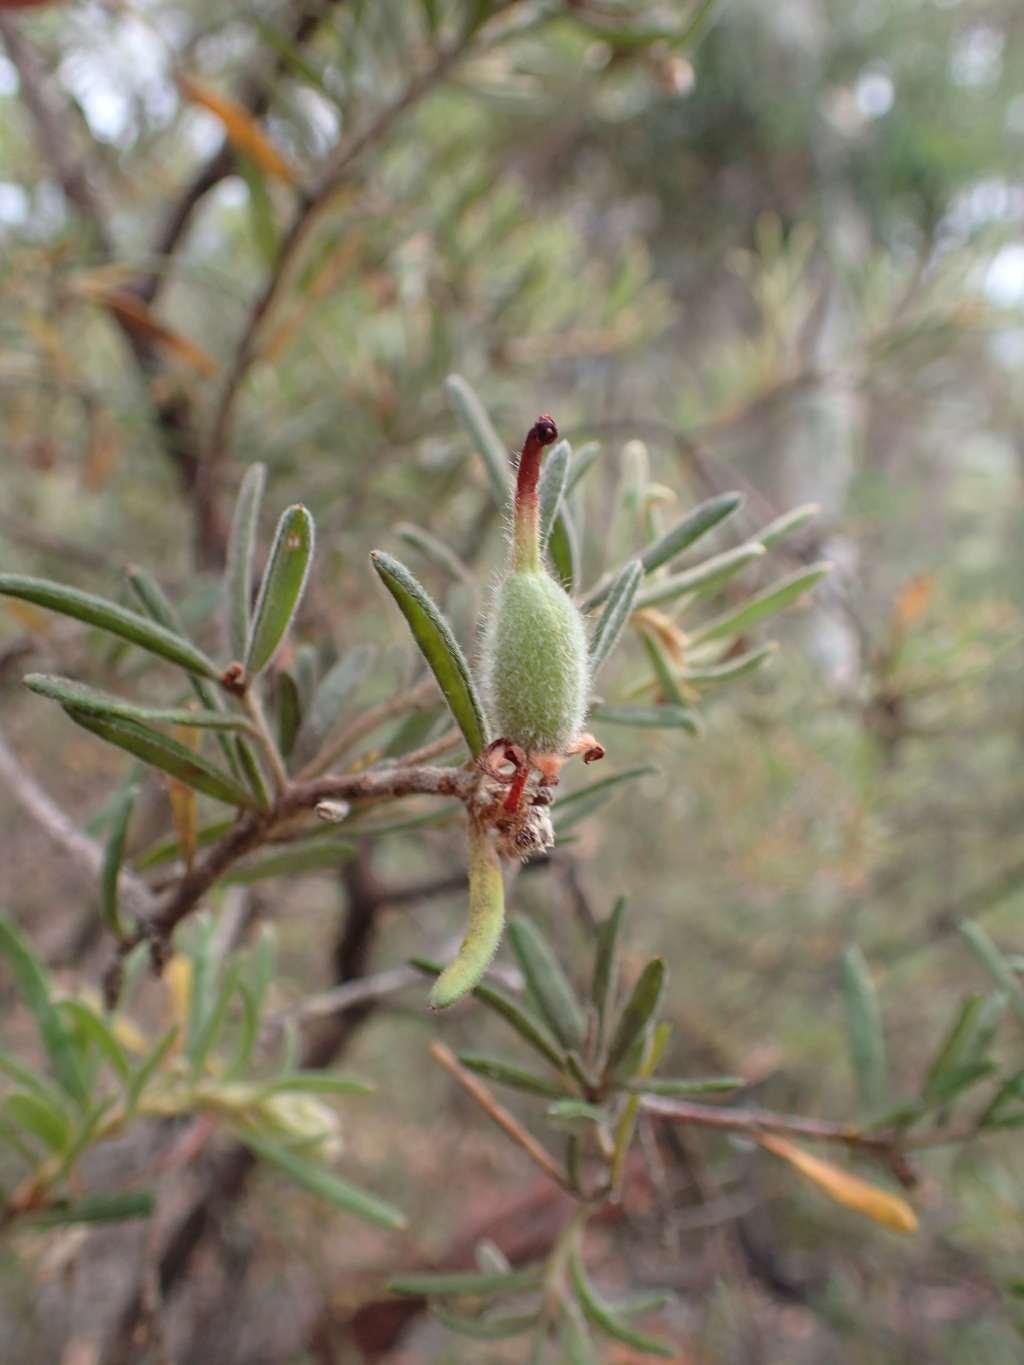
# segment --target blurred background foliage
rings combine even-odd
[[[298,633],[328,658],[369,639],[386,651],[368,701],[407,670],[406,640],[369,573],[365,553],[411,519],[486,565],[500,562],[503,530],[442,385],[452,369],[472,380],[509,446],[544,409],[575,444],[602,443],[587,489],[589,581],[607,544],[634,549],[630,528],[610,522],[626,441],[643,440],[654,483],[653,523],[711,494],[741,488],[749,534],[793,503],[819,502],[823,514],[782,551],[789,568],[829,557],[838,571],[782,628],[786,646],[768,669],[704,706],[707,734],[602,732],[616,767],[653,760],[661,771],[594,817],[514,892],[571,961],[582,960],[588,918],[630,891],[636,970],[648,949],[669,959],[676,1074],[694,1065],[744,1076],[757,1102],[852,1120],[859,1113],[842,1020],[839,957],[856,942],[875,975],[889,1044],[891,1100],[915,1089],[951,1013],[985,978],[954,931],[960,918],[980,915],[1002,949],[1016,951],[1021,893],[1021,365],[1024,361],[1024,31],[1018,6],[986,0],[730,0],[705,16],[679,3],[194,3],[184,0],[89,1],[0,15],[0,373],[2,566],[115,594],[126,562],[149,564],[203,632],[232,492],[249,462],[268,465],[270,507],[301,499],[316,514],[321,545]],[[671,1197],[639,1198],[607,1233],[608,1271],[682,1292],[676,1325],[688,1362],[1019,1360],[1022,1160],[1014,1131],[923,1158],[922,1233],[906,1244],[833,1208],[771,1157],[722,1141],[655,1152]],[[219,1195],[187,1269],[163,1260],[168,1337],[180,1361],[343,1361],[371,1269],[394,1264],[394,1244],[264,1176],[240,1198],[208,1153],[168,1159],[177,1128],[131,1159],[170,1165],[159,1232],[168,1239],[197,1196]],[[468,1010],[436,1024],[411,992],[346,1021],[345,1064],[381,1082],[348,1123],[349,1167],[409,1212],[407,1259],[437,1260],[524,1207],[538,1227],[551,1210],[520,1204],[522,1165],[423,1063],[429,1036],[477,1047],[492,1025]],[[461,921],[460,838],[443,828],[367,841],[344,871],[258,887],[250,913],[281,932],[280,1003],[438,947]],[[131,1360],[138,1264],[162,1255],[156,1233],[72,1230],[54,1247],[21,1233],[2,1251],[3,1353],[23,1361]],[[103,680],[110,647],[6,600],[0,609],[3,718],[26,765],[77,819],[93,816],[125,768],[19,688],[20,673],[56,668]],[[93,889],[1,791],[0,897],[66,982],[96,982],[105,962]],[[408,1362],[482,1359],[435,1326],[423,1325],[376,1357]],[[275,272],[298,202],[367,128],[367,136]],[[432,67],[432,50],[482,23],[465,61]],[[371,905],[378,929],[347,963],[345,928]],[[457,586],[446,600],[466,639],[475,610]],[[149,831],[171,828],[163,790],[152,787]],[[255,116],[228,132],[218,91]],[[636,655],[616,664],[616,683],[642,680]],[[425,581],[442,598],[446,579],[423,560]],[[676,41],[702,17],[700,45]]]

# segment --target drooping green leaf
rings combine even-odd
[[[527,992],[555,1035],[566,1048],[580,1049],[584,1033],[584,1015],[580,1002],[546,939],[529,919],[520,915],[511,920],[508,928],[510,942],[526,982]]]
[[[251,723],[241,715],[221,711],[147,706],[135,703],[69,679],[47,674],[29,674],[22,680],[29,690],[57,701],[67,709],[98,716],[133,720],[143,723],[170,724],[186,728],[205,728],[254,732]]]
[[[415,1297],[440,1298],[478,1297],[495,1294],[518,1293],[531,1289],[540,1283],[544,1269],[543,1265],[531,1265],[513,1271],[494,1274],[471,1272],[427,1272],[396,1276],[387,1281],[390,1293]]]
[[[710,558],[688,570],[653,581],[638,592],[636,602],[637,609],[663,604],[687,594],[699,592],[703,598],[725,586],[750,563],[764,557],[766,550],[759,544],[746,544]]]
[[[371,645],[360,645],[347,652],[332,665],[316,687],[305,713],[296,740],[294,750],[296,764],[302,765],[316,756],[345,707],[354,696],[372,669],[377,656],[377,650]]]
[[[249,636],[254,552],[259,512],[265,483],[265,467],[255,462],[247,470],[241,484],[234,508],[227,549],[224,583],[225,621],[228,647],[232,660],[240,662],[244,659]]]
[[[288,1148],[246,1128],[238,1134],[242,1140],[253,1152],[313,1194],[364,1221],[389,1230],[400,1230],[406,1226],[406,1219],[400,1211],[369,1193],[349,1183],[325,1168],[310,1161]]]
[[[119,905],[118,882],[123,856],[126,834],[139,790],[136,784],[124,790],[113,814],[110,832],[105,849],[100,879],[100,908],[105,923],[109,931],[123,941],[128,935],[121,919]]]
[[[596,677],[601,667],[617,642],[630,617],[644,573],[642,563],[636,558],[621,570],[611,585],[604,608],[595,626],[589,642],[589,650],[592,676]]]
[[[354,844],[322,838],[283,852],[267,854],[232,868],[225,874],[223,881],[230,884],[247,885],[274,877],[296,877],[319,871],[330,871],[339,867],[353,856],[355,849]]]
[[[547,547],[551,533],[565,490],[572,452],[568,441],[561,440],[546,454],[537,485],[537,494],[539,506],[539,541],[542,553]]]
[[[193,673],[215,680],[219,679],[220,671],[214,663],[186,640],[156,622],[111,602],[80,590],[48,581],[18,575],[0,574],[0,594],[14,597],[82,621],[87,624],[109,632]]]
[[[4,1102],[7,1111],[18,1124],[45,1146],[54,1151],[60,1151],[68,1140],[70,1129],[67,1118],[56,1105],[48,1102],[35,1093],[16,1092],[7,1096]]]
[[[569,1257],[569,1271],[572,1284],[584,1314],[591,1325],[608,1337],[640,1351],[666,1358],[673,1358],[678,1354],[675,1346],[668,1342],[637,1331],[626,1319],[599,1295],[587,1276],[577,1248],[572,1248]]]
[[[232,778],[217,768],[195,751],[160,733],[127,718],[94,715],[66,705],[65,712],[78,724],[108,742],[123,749],[184,783],[217,799],[238,807],[251,808],[255,805],[253,796]]]
[[[484,465],[496,504],[502,511],[508,503],[511,490],[511,468],[508,453],[496,432],[482,403],[467,381],[459,374],[450,374],[445,382],[445,388]]]
[[[653,958],[644,968],[619,1018],[610,1039],[606,1065],[606,1074],[613,1075],[627,1057],[637,1040],[641,1038],[655,1014],[660,1003],[665,983],[666,971],[664,958]]]
[[[700,735],[701,727],[697,714],[689,708],[672,705],[602,705],[594,709],[593,716],[604,724],[622,725],[649,728],[681,728],[693,735]]]
[[[559,1097],[565,1094],[564,1086],[508,1061],[480,1054],[461,1054],[458,1059],[466,1068],[494,1082],[532,1094],[547,1097]]]
[[[591,1338],[582,1314],[577,1305],[571,1301],[563,1301],[559,1306],[559,1320],[561,1344],[565,1354],[565,1365],[601,1365],[597,1350]]]
[[[98,1195],[71,1201],[62,1201],[33,1216],[33,1225],[47,1227],[79,1223],[105,1223],[150,1217],[155,1209],[155,1194],[150,1191],[139,1190],[107,1195]]]
[[[57,1082],[63,1091],[79,1104],[88,1102],[88,1094],[76,1048],[52,1000],[52,985],[48,972],[26,936],[10,917],[0,912],[0,951],[12,973],[17,989],[33,1019]]]
[[[597,926],[595,961],[591,987],[591,999],[597,1014],[597,1036],[594,1050],[599,1057],[603,1051],[603,1041],[607,1034],[619,978],[621,933],[628,901],[626,895],[620,895],[610,915]]]
[[[474,758],[478,756],[487,742],[488,732],[483,708],[462,652],[443,616],[423,588],[403,564],[382,552],[373,551],[371,557],[374,567],[404,615],[415,640],[431,669]]]
[[[244,662],[246,679],[255,679],[273,659],[298,610],[311,566],[315,541],[315,528],[312,516],[304,506],[297,504],[285,510],[280,518],[254,610]]]
[[[881,1103],[886,1088],[887,1074],[886,1050],[881,1017],[876,994],[864,956],[856,946],[850,946],[842,954],[840,967],[846,1022],[857,1086],[863,1103],[870,1108]]]
[[[494,1312],[477,1315],[460,1314],[437,1303],[432,1303],[431,1312],[445,1327],[458,1334],[480,1340],[499,1340],[518,1336],[535,1328],[539,1321],[539,1312],[535,1310],[530,1312]]]
[[[982,964],[989,972],[1006,998],[1022,1027],[1024,1027],[1024,994],[1014,972],[1010,968],[985,930],[976,922],[968,920],[960,923],[958,927],[960,933]]]
[[[778,612],[799,598],[831,571],[833,567],[832,563],[822,562],[799,571],[782,580],[736,609],[731,610],[698,627],[690,636],[691,645],[696,645],[714,639],[720,639],[743,632]]]

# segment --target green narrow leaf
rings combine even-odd
[[[578,1249],[573,1247],[569,1256],[569,1269],[571,1281],[584,1315],[591,1324],[606,1336],[641,1351],[662,1357],[673,1358],[678,1354],[676,1348],[669,1342],[649,1336],[636,1330],[609,1304],[601,1298],[587,1276],[581,1261]]]
[[[63,1091],[80,1104],[88,1102],[88,1093],[83,1077],[77,1050],[51,999],[52,984],[46,969],[26,936],[10,917],[0,912],[0,952],[7,961],[19,993],[32,1016],[57,1081]]]
[[[584,1034],[584,1017],[581,1005],[546,939],[531,921],[520,915],[509,922],[509,938],[526,982],[528,993],[558,1039],[568,1048],[580,1049]]]
[[[232,778],[215,767],[195,751],[164,735],[127,718],[101,717],[65,705],[65,711],[73,721],[109,743],[121,748],[192,787],[231,805],[247,808],[254,807],[253,797]]]
[[[641,558],[646,574],[684,552],[710,531],[742,506],[743,499],[741,494],[733,492],[713,497],[692,510],[666,531],[663,535],[646,547]]]
[[[94,1044],[123,1083],[128,1084],[130,1080],[131,1070],[124,1050],[105,1020],[79,1000],[67,999],[59,1001],[59,1009],[71,1018],[84,1037]]]
[[[564,1131],[579,1132],[585,1127],[596,1125],[606,1128],[610,1125],[611,1116],[607,1111],[597,1106],[575,1098],[569,1098],[560,1100],[548,1106],[545,1112],[547,1118],[553,1122],[553,1126]]]
[[[502,511],[509,501],[512,478],[509,457],[501,440],[498,436],[482,403],[466,380],[458,374],[450,374],[445,383],[445,388],[484,465],[496,504]]]
[[[554,523],[564,495],[572,452],[569,443],[560,439],[545,457],[537,485],[537,493],[539,505],[539,540],[542,552],[547,548]]]
[[[406,1226],[405,1216],[392,1206],[337,1176],[332,1172],[305,1159],[292,1150],[246,1129],[238,1133],[242,1140],[254,1153],[278,1169],[296,1183],[317,1196],[366,1222],[390,1230],[400,1230]]]
[[[778,642],[770,642],[765,645],[746,652],[722,664],[681,670],[679,676],[685,682],[704,687],[728,683],[756,671],[773,658],[778,651]]]
[[[611,523],[607,535],[607,542],[613,562],[629,553],[637,534],[641,512],[646,500],[649,478],[649,456],[645,444],[639,440],[630,440],[623,448],[620,459],[620,475],[613,498]]]
[[[783,514],[763,528],[755,539],[766,549],[771,549],[793,532],[801,527],[820,513],[820,504],[804,504]]]
[[[638,1039],[642,1038],[660,1003],[665,983],[666,970],[663,958],[653,958],[644,968],[619,1018],[610,1040],[605,1071],[608,1076],[614,1074],[628,1056]]]
[[[234,957],[229,963],[217,987],[215,995],[205,1014],[194,1041],[189,1047],[189,1058],[193,1076],[198,1078],[202,1074],[209,1056],[226,1022],[229,1009],[237,987],[243,964],[240,958]]]
[[[603,805],[615,795],[617,786],[660,771],[651,764],[613,774],[558,800],[551,809],[559,834],[563,834]]]
[[[619,979],[621,933],[628,901],[625,895],[620,894],[610,915],[598,926],[595,959],[591,988],[591,999],[597,1014],[597,1036],[595,1044],[595,1054],[601,1057],[610,1021]]]
[[[568,498],[592,466],[600,454],[601,448],[599,442],[593,441],[584,444],[573,456],[568,471],[563,498]]]
[[[565,1096],[565,1087],[509,1061],[480,1054],[461,1054],[458,1059],[466,1068],[496,1083],[536,1095],[553,1098]]]
[[[523,1292],[539,1285],[545,1268],[541,1265],[531,1265],[509,1272],[494,1273],[460,1272],[429,1272],[397,1276],[390,1279],[387,1285],[389,1292],[400,1295],[429,1298],[438,1297],[452,1298],[465,1297],[479,1297],[495,1294]]]
[[[626,1089],[634,1093],[665,1096],[712,1093],[717,1093],[742,1089],[747,1083],[742,1077],[724,1076],[718,1077],[687,1079],[644,1079],[626,1083]]]
[[[667,603],[685,594],[701,591],[702,596],[708,595],[726,585],[748,564],[764,557],[766,550],[759,544],[746,544],[711,558],[688,570],[653,581],[637,594],[636,609]]]
[[[664,704],[658,705],[635,705],[601,706],[594,709],[592,716],[605,724],[622,725],[646,728],[681,728],[696,736],[701,733],[700,722],[696,713],[690,708]]]
[[[505,1312],[491,1313],[474,1316],[457,1313],[434,1302],[431,1306],[431,1312],[442,1324],[455,1333],[479,1340],[498,1340],[519,1336],[537,1326],[540,1312]]]
[[[393,527],[394,534],[420,552],[425,558],[457,580],[466,583],[475,583],[468,568],[447,544],[426,530],[412,523],[400,522]]]
[[[15,1092],[6,1097],[5,1104],[7,1111],[18,1124],[45,1146],[54,1151],[60,1151],[65,1145],[69,1136],[69,1122],[56,1106],[39,1097],[37,1093],[25,1093]]]
[[[18,575],[0,574],[0,595],[11,596],[74,618],[111,633],[191,672],[215,680],[219,679],[220,671],[214,663],[183,638],[159,624],[109,601],[64,585]]]
[[[127,830],[140,787],[134,785],[123,792],[113,814],[111,828],[104,854],[100,880],[100,908],[105,923],[109,931],[122,941],[127,937],[127,931],[121,919],[119,907],[118,884]]]
[[[926,1076],[923,1088],[923,1097],[934,1102],[940,1098],[944,1077],[976,1059],[972,1054],[971,1044],[976,1032],[976,1023],[985,999],[984,992],[975,992],[968,995],[957,1012],[945,1037],[937,1050]]]
[[[350,860],[355,850],[354,844],[331,839],[321,839],[315,842],[280,853],[274,853],[230,869],[221,880],[226,884],[247,885],[275,877],[296,877],[319,871],[334,870]]]
[[[887,1080],[886,1050],[880,1011],[873,983],[863,953],[855,946],[850,946],[842,953],[840,969],[847,1029],[858,1090],[863,1104],[871,1109],[878,1106],[884,1097]]]
[[[297,504],[285,510],[280,518],[253,615],[244,663],[247,681],[258,677],[272,660],[293,620],[300,604],[312,562],[315,540],[314,520],[305,507]]]
[[[596,677],[602,665],[617,642],[630,617],[644,573],[640,560],[633,560],[622,569],[611,585],[605,605],[591,636],[589,648],[592,677]]]
[[[264,810],[270,810],[272,802],[267,784],[254,747],[245,736],[239,735],[233,739],[238,767],[251,795],[248,799],[250,805],[254,804]]]
[[[565,1365],[601,1365],[600,1358],[588,1331],[584,1318],[575,1303],[564,1301],[559,1305],[559,1318],[561,1342],[565,1355]]]
[[[302,765],[315,757],[345,707],[354,696],[373,668],[377,655],[376,649],[370,645],[360,645],[347,652],[330,667],[315,689],[301,723],[294,750],[296,763]]]
[[[736,609],[727,612],[700,626],[690,634],[690,644],[694,645],[740,633],[773,615],[799,598],[832,570],[833,564],[822,562],[802,570],[782,580]]]
[[[958,924],[959,932],[999,986],[1020,1023],[1024,1028],[1024,994],[1015,974],[1009,967],[991,939],[982,927],[974,921],[968,920]]]
[[[127,1109],[129,1117],[133,1115],[150,1080],[160,1067],[169,1054],[177,1039],[179,1032],[179,1026],[173,1023],[160,1037],[149,1055],[142,1063],[133,1075],[127,1098]]]
[[[550,534],[547,549],[557,579],[565,591],[571,595],[575,593],[579,575],[580,551],[578,534],[574,518],[563,502],[556,517]]]
[[[150,1191],[131,1191],[118,1194],[93,1196],[73,1201],[62,1201],[31,1218],[34,1225],[47,1227],[78,1223],[106,1223],[152,1216],[155,1206],[155,1195]]]
[[[72,680],[45,674],[28,674],[22,681],[29,690],[57,701],[63,706],[81,713],[151,723],[170,724],[187,728],[207,728],[223,730],[253,731],[251,723],[241,715],[213,710],[152,707],[134,703]]]
[[[234,508],[227,549],[224,585],[226,629],[228,647],[232,660],[240,662],[244,659],[249,635],[254,551],[259,513],[265,482],[265,467],[257,462],[249,466],[242,481]]]
[[[278,234],[274,218],[272,201],[264,172],[255,159],[236,147],[234,151],[235,163],[248,189],[249,214],[255,242],[266,267],[272,267],[276,259],[278,247]]]
[[[280,752],[283,758],[288,759],[293,751],[301,721],[302,706],[298,685],[293,675],[285,669],[279,669],[277,677],[278,718],[278,743]]]
[[[678,708],[686,708],[687,699],[676,673],[676,666],[658,636],[647,629],[642,629],[641,634],[644,645],[654,669],[656,681],[665,703]]]
[[[486,744],[488,733],[483,708],[462,652],[443,616],[423,588],[403,564],[382,552],[373,551],[371,557],[374,567],[404,615],[415,640],[431,669],[474,758],[478,756]]]
[[[547,1059],[558,1070],[565,1070],[565,1054],[543,1024],[506,993],[493,985],[481,983],[473,992],[474,997],[499,1016],[533,1048]],[[439,974],[442,970],[441,965],[423,958],[412,958],[411,965],[428,974]]]

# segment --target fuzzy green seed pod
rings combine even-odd
[[[564,753],[580,733],[585,717],[590,683],[586,629],[580,612],[543,563],[540,550],[537,486],[542,450],[558,438],[552,418],[543,415],[529,432],[519,464],[514,513],[512,544],[508,569],[495,591],[484,631],[481,653],[482,680],[496,732],[531,755]]]
[[[504,893],[499,856],[488,830],[471,817],[469,831],[469,875],[470,911],[468,928],[462,945],[455,959],[438,978],[429,995],[429,1005],[434,1009],[447,1009],[478,985],[498,948],[504,923]]]

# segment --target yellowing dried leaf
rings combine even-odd
[[[4,607],[14,618],[32,634],[42,637],[48,636],[51,618],[45,612],[26,602],[10,598],[5,598]]]
[[[763,1134],[757,1137],[762,1146],[788,1161],[836,1202],[894,1232],[909,1234],[918,1230],[917,1215],[905,1200],[873,1185],[826,1161],[811,1155],[787,1140],[774,1135]]]
[[[179,1039],[184,1036],[190,1011],[192,986],[192,961],[180,954],[174,954],[166,964],[163,974],[163,979],[169,994],[173,1021],[179,1025],[180,1032]]]
[[[133,1021],[122,1016],[117,1016],[111,1021],[110,1026],[118,1042],[127,1050],[138,1056],[148,1056],[153,1046]]]
[[[935,584],[935,575],[927,573],[922,573],[914,576],[907,582],[898,595],[894,610],[894,617],[899,626],[905,629],[914,624],[921,616],[926,609],[932,597]]]
[[[99,408],[92,415],[89,441],[82,472],[83,485],[90,491],[100,491],[117,467],[122,447],[117,429],[107,409]]]
[[[153,315],[143,300],[129,290],[108,284],[94,272],[89,276],[81,277],[74,282],[74,290],[78,295],[107,308],[114,313],[125,328],[167,350],[209,377],[216,377],[220,368],[217,363],[201,346],[158,321]]]
[[[233,100],[213,90],[189,76],[182,74],[179,78],[179,85],[187,97],[216,116],[223,125],[229,141],[239,150],[248,154],[265,172],[293,185],[296,178],[288,162],[247,110]]]

